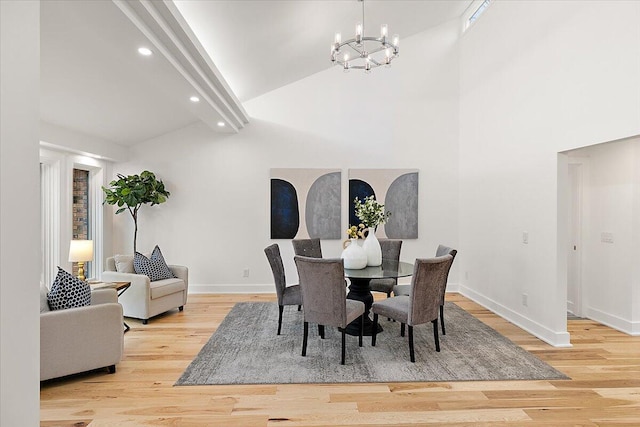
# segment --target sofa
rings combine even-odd
[[[48,288],[41,283],[40,300],[40,381],[106,367],[110,373],[115,373],[116,365],[122,359],[124,343],[123,311],[118,299],[115,289],[96,289],[91,292],[91,301],[89,306],[50,311],[47,299]]]
[[[143,320],[143,324],[147,324],[149,319],[157,315],[176,308],[182,311],[187,302],[188,288],[188,268],[184,266],[168,265],[175,278],[152,281],[148,276],[141,274],[135,274],[133,266],[133,255],[117,255],[106,259],[106,270],[102,273],[101,280],[107,282],[131,282],[131,286],[119,296],[119,301],[124,311],[124,316]]]

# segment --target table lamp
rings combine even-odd
[[[70,242],[69,257],[69,262],[78,262],[78,279],[85,281],[84,270],[84,263],[93,260],[93,240],[73,240]]]

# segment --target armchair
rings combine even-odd
[[[40,381],[104,367],[108,367],[110,373],[115,373],[115,365],[122,359],[124,342],[123,317],[122,306],[118,304],[116,289],[102,289],[92,290],[90,306],[50,311],[46,299],[47,287],[41,284],[40,345]]]
[[[187,301],[188,289],[188,268],[184,266],[168,265],[175,278],[154,281],[150,281],[148,276],[135,273],[133,269],[133,255],[120,255],[106,259],[106,270],[102,273],[101,280],[109,282],[115,282],[122,281],[131,282],[131,287],[118,298],[124,310],[124,316],[141,319],[143,324],[147,324],[149,318],[176,308],[182,311]],[[116,268],[116,260],[120,267],[119,272]]]

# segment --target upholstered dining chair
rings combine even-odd
[[[443,335],[446,335],[444,319],[444,307],[446,291],[446,287],[449,273],[452,263],[447,271],[447,277],[443,284],[441,291],[441,301],[439,311],[440,309],[440,320],[442,332]],[[451,248],[440,244],[437,249],[436,253],[436,257],[442,256],[448,254],[452,256],[454,260],[458,251]],[[394,289],[394,295],[409,295],[410,291],[410,285],[395,285],[393,291]]]
[[[382,252],[383,269],[386,267],[393,268],[395,262],[395,268],[397,268],[401,250],[402,240],[380,238],[379,240]],[[390,297],[392,291],[397,284],[397,278],[384,278],[382,279],[372,279],[369,284],[371,291],[374,291],[386,293],[387,297]]]
[[[394,319],[401,323],[401,335],[404,336],[404,325],[408,327],[410,357],[411,362],[415,362],[413,331],[414,326],[430,322],[433,324],[434,337],[436,352],[440,351],[438,332],[438,318],[440,302],[440,290],[453,260],[452,255],[445,255],[441,257],[426,259],[416,259],[414,270],[410,286],[410,295],[397,296],[373,303],[370,311],[374,313],[372,343],[375,347],[377,333],[378,319],[379,315]]]
[[[321,244],[319,238],[312,238],[310,239],[296,239],[292,240],[295,255],[309,257],[318,258],[322,258]]]
[[[329,259],[295,256],[294,258],[298,272],[302,294],[304,321],[302,356],[306,356],[309,322],[319,324],[320,338],[324,338],[324,326],[333,326],[339,328],[342,334],[341,364],[345,365],[345,355],[346,329],[347,325],[359,317],[364,317],[365,307],[364,302],[346,299],[346,290],[344,286],[344,265],[342,259]],[[361,348],[363,331],[361,326],[359,337],[359,345]],[[362,320],[361,325],[365,324]]]
[[[277,335],[281,334],[283,311],[285,305],[298,305],[298,310],[300,310],[300,306],[302,303],[302,297],[301,290],[299,285],[286,286],[286,281],[285,272],[278,244],[273,244],[264,249],[264,250],[272,270],[274,279],[278,303],[279,309],[279,314]]]

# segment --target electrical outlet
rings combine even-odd
[[[529,240],[529,233],[526,231],[525,230],[522,234],[522,240],[523,244],[528,244]]]
[[[525,293],[523,293],[522,296],[522,305],[526,307],[528,306],[528,295]]]
[[[250,272],[249,268],[245,268],[243,271],[243,277],[247,278],[248,277],[250,276]]]

